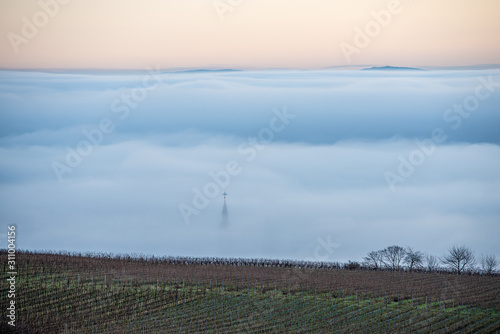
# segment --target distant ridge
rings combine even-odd
[[[422,69],[410,67],[400,67],[388,66],[385,66],[381,67],[377,67],[365,68],[361,70],[388,70],[393,71],[404,70],[408,70],[423,71]]]
[[[235,72],[240,71],[242,70],[230,69],[195,69],[191,70],[185,70],[174,72],[177,73],[195,73],[212,72]]]

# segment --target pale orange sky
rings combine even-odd
[[[365,29],[367,24],[375,22],[370,13],[388,9],[390,0],[243,0],[220,18],[214,7],[214,3],[235,3],[239,1],[221,0],[47,0],[38,1],[16,0],[0,0],[0,68],[141,68],[157,65],[162,68],[192,68],[213,67],[236,68],[320,68],[330,66],[369,64],[408,66],[444,66],[486,64],[500,64],[500,0],[391,0],[399,3],[400,12],[391,15],[390,23],[373,36],[369,45],[361,48],[347,59],[341,50],[341,44],[346,43],[354,46],[355,28]],[[39,21],[38,31],[30,36],[23,35],[24,17],[33,24],[35,16]],[[62,2],[53,17],[44,13],[40,3],[57,3]]]

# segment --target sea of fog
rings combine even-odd
[[[500,70],[464,71],[200,71],[171,73],[152,68],[134,72],[84,72],[0,71],[0,248],[5,248],[7,225],[17,225],[17,247],[33,250],[56,250],[198,256],[258,257],[336,261],[359,260],[368,252],[394,244],[409,247],[440,256],[453,244],[470,246],[478,254],[499,254],[500,225]],[[223,191],[227,191],[228,226],[222,226]]]

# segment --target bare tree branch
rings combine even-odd
[[[400,270],[401,266],[401,264],[406,254],[405,250],[404,248],[399,246],[394,245],[388,247],[381,251],[382,253],[382,260],[385,266],[390,269],[394,271]]]
[[[423,261],[424,255],[422,252],[413,250],[410,246],[405,250],[406,254],[404,258],[404,262],[408,265],[410,271],[421,266]]]
[[[498,267],[499,263],[495,256],[496,255],[486,255],[488,256],[481,255],[481,259],[480,260],[482,272],[485,274],[490,275],[494,272],[495,272],[497,267]]]
[[[459,275],[465,271],[472,267],[475,262],[475,256],[473,251],[469,248],[465,246],[454,246],[449,249],[449,254],[445,255],[441,261],[445,265],[455,272]]]
[[[427,271],[431,272],[436,271],[439,267],[439,260],[437,256],[431,255],[427,255],[426,258],[426,267]]]
[[[382,258],[383,256],[382,251],[372,251],[369,253],[363,258],[366,262],[368,266],[372,266],[375,270],[377,270],[381,268],[383,264],[383,260]]]

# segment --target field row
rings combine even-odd
[[[18,260],[18,276],[16,282],[16,308],[19,333],[192,333],[196,332],[217,333],[343,333],[362,332],[385,333],[389,332],[408,333],[494,333],[500,331],[500,278],[496,276],[451,275],[408,272],[362,271],[299,268],[174,264],[100,258],[74,258],[60,255],[26,254],[20,253]],[[7,308],[7,280],[1,279],[0,308]]]
[[[440,303],[427,304],[421,300],[409,300],[395,302],[387,298],[364,299],[358,296],[347,296],[343,298],[334,298],[328,294],[298,293],[294,295],[250,290],[231,291],[221,288],[158,288],[154,285],[131,287],[97,284],[49,284],[20,285],[18,300],[20,319],[31,328],[35,328],[41,333],[52,333],[62,331],[88,333],[88,332],[111,333],[120,328],[125,332],[142,329],[152,332],[184,333],[201,331],[209,333],[268,332],[326,332],[344,332],[369,330],[376,332],[390,331],[423,333],[432,332],[437,333],[466,332],[489,333],[500,329],[500,312],[463,307],[446,308]]]

